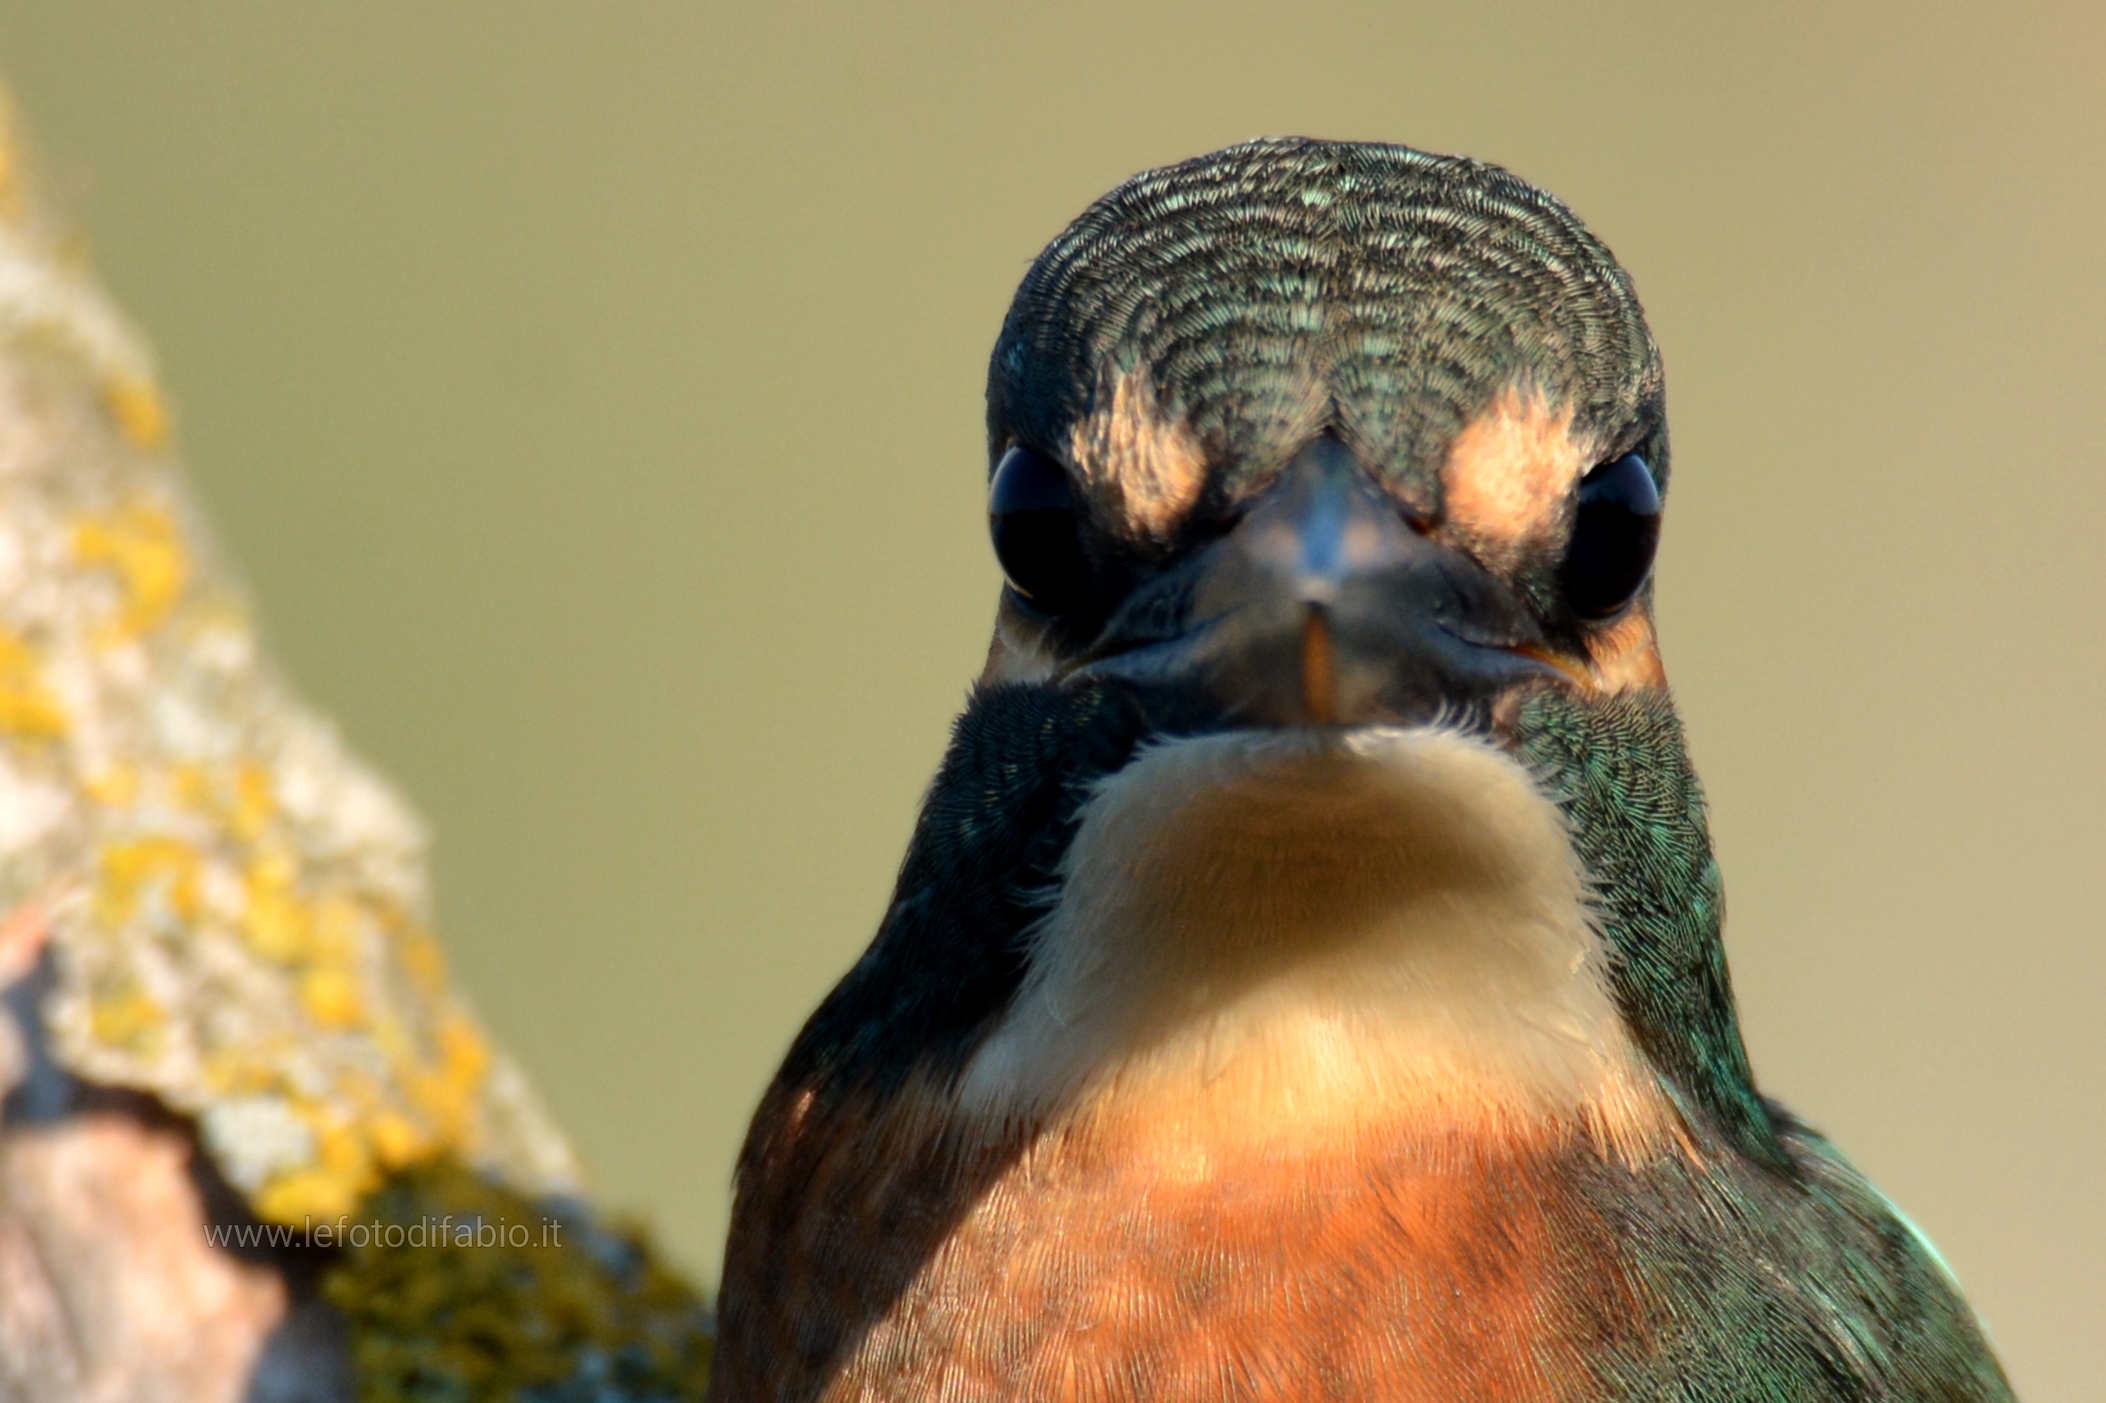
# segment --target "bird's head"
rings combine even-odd
[[[1102,199],[1043,253],[1018,292],[992,359],[990,529],[1006,578],[988,677],[1063,685],[1113,678],[1176,695],[1192,718],[1239,726],[1322,726],[1500,714],[1515,697],[1548,684],[1597,693],[1660,685],[1647,586],[1657,537],[1667,449],[1659,358],[1626,274],[1560,202],[1492,165],[1397,147],[1309,141],[1258,141],[1138,177]]]
[[[1627,275],[1562,203],[1495,166],[1388,145],[1263,139],[1136,177],[1093,205],[1043,252],[1018,290],[993,354],[989,390],[989,520],[1006,580],[987,668],[930,795],[879,938],[804,1030],[777,1086],[786,1106],[808,1086],[929,1084],[1025,1117],[1151,1067],[1216,1088],[1230,1046],[1307,1111],[1301,1076],[1372,1068],[1341,1105],[1488,1086],[1602,1104],[1653,1079],[1760,1153],[1770,1129],[1748,1075],[1720,949],[1718,874],[1655,646],[1650,581],[1668,465],[1660,360]]]

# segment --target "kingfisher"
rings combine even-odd
[[[1626,271],[1562,202],[1493,164],[1386,144],[1265,138],[1136,176],[1088,208],[1031,265],[1000,329],[988,380],[989,527],[1005,578],[990,653],[931,787],[875,940],[804,1026],[757,1110],[737,1171],[711,1396],[723,1403],[805,1400],[1689,1400],[2009,1400],[2011,1392],[1982,1330],[1934,1248],[1825,1138],[1756,1090],[1721,946],[1722,882],[1655,637],[1652,574],[1670,462],[1661,359]]]

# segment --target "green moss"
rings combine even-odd
[[[692,1290],[658,1260],[639,1232],[609,1230],[580,1206],[540,1202],[499,1187],[457,1164],[443,1161],[396,1176],[372,1196],[345,1230],[338,1257],[325,1272],[322,1290],[347,1320],[361,1403],[651,1403],[702,1398],[711,1352],[710,1316]]]

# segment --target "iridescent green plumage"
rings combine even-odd
[[[1737,1026],[1721,937],[1723,901],[1699,787],[1685,754],[1680,726],[1665,698],[1622,699],[1590,707],[1550,693],[1533,702],[1517,728],[1523,751],[1566,807],[1604,910],[1603,928],[1616,953],[1616,989],[1631,1026],[1670,1082],[1692,1098],[1692,1121],[1711,1129],[1731,1152],[1703,1156],[1704,1172],[1658,1173],[1636,1181],[1605,1175],[1589,1196],[1624,1231],[1626,1266],[1660,1305],[1652,1330],[1602,1356],[1603,1393],[1614,1399],[2008,1399],[2008,1385],[1942,1263],[1908,1223],[1825,1139],[1756,1093]]]

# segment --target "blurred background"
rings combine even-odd
[[[2093,4],[1063,4],[1058,6],[280,3],[0,0],[0,63],[109,284],[158,345],[191,469],[286,669],[431,820],[440,921],[460,980],[536,1079],[615,1203],[648,1217],[699,1279],[713,1280],[744,1118],[800,1020],[866,941],[988,628],[997,581],[981,518],[983,364],[1011,290],[1037,249],[1092,198],[1132,172],[1264,132],[1395,140],[1495,160],[1563,195],[1632,269],[1667,357],[1677,473],[1660,573],[1663,644],[1709,790],[1732,904],[1728,944],[1763,1085],[1831,1133],[1945,1249],[2033,1403],[2096,1397],[2106,1376],[2106,963],[2100,702],[2106,664],[2106,260],[2106,15]]]

